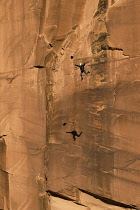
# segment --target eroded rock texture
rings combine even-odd
[[[140,158],[139,127],[139,86],[139,67],[140,63],[139,50],[139,44],[140,4],[139,0],[41,0],[31,0],[27,1],[21,0],[1,0],[0,4],[1,14],[0,18],[1,38],[0,101],[0,135],[6,135],[0,139],[1,162],[0,183],[0,209],[21,210],[69,210],[140,209],[140,180],[139,176],[140,170],[139,162]],[[85,63],[85,70],[91,72],[87,75],[83,75],[84,79],[81,81],[79,68],[74,65]]]

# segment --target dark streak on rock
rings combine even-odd
[[[49,45],[50,47],[54,47],[53,46],[50,42]]]
[[[5,173],[12,175],[12,174],[2,169],[0,169],[2,171]]]
[[[117,201],[112,200],[112,199],[101,196],[90,192],[82,189],[79,189],[80,191],[84,193],[94,197],[94,198],[98,199],[107,204],[115,206],[122,207],[127,209],[131,208],[129,209],[135,209],[140,210],[135,206],[130,204],[130,205],[125,204]]]
[[[105,14],[107,10],[108,6],[108,0],[99,0],[98,9],[94,16],[95,17],[101,14]]]
[[[0,138],[2,138],[8,135],[1,135]]]
[[[32,67],[36,68],[45,68],[45,66],[42,66],[39,65],[35,66]]]
[[[52,191],[50,190],[49,190],[45,192],[47,192],[47,193],[54,197],[56,197],[66,200],[70,201],[74,201],[74,199],[72,199],[66,196],[61,194],[62,193]]]
[[[88,206],[86,206],[77,202],[74,202],[75,204],[88,208]]]

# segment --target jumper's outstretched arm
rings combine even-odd
[[[77,133],[78,138],[79,137],[81,136],[83,132],[82,132],[78,135]]]

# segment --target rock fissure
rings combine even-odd
[[[101,196],[90,192],[85,190],[79,189],[79,191],[86,193],[92,196],[97,199],[98,199],[107,204],[120,207],[127,209],[134,209],[138,210],[140,209],[135,206],[130,204],[130,205],[125,204],[117,201],[115,201],[106,197]]]
[[[71,198],[64,195],[58,192],[54,192],[54,191],[49,190],[45,192],[49,193],[47,194],[49,195],[60,198],[66,200],[74,202],[74,199],[71,199]]]

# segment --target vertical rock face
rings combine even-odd
[[[41,65],[42,54],[38,55],[37,49],[39,44],[40,17],[42,17],[42,2],[18,0],[12,1],[1,0],[0,5],[1,14],[0,17],[1,41],[1,45],[0,54],[1,58],[0,79],[0,129],[1,135],[6,134],[5,141],[7,146],[6,153],[6,169],[2,168],[3,175],[5,180],[8,173],[9,179],[9,191],[5,188],[6,192],[9,193],[9,197],[0,192],[2,204],[1,202],[0,208],[5,210],[6,209],[16,210],[25,209],[33,209],[38,210],[42,204],[39,198],[41,191],[41,185],[43,181],[44,173],[44,157],[43,152],[45,148],[45,130],[46,126],[45,123],[46,119],[45,114],[45,73],[42,69],[32,68],[35,65]],[[4,202],[9,203],[9,208],[4,207]],[[40,51],[43,53],[43,46]],[[38,62],[38,56],[41,59]]]
[[[1,37],[0,102],[0,129],[1,135],[8,135],[1,139],[0,147],[1,153],[0,209],[21,210],[65,210],[71,210],[114,209],[118,210],[123,209],[140,208],[139,147],[139,64],[139,17],[139,1],[125,0],[48,0],[30,1],[18,0],[11,1],[2,0],[0,4],[1,14],[0,19]],[[91,72],[87,75],[83,74],[83,81],[80,77],[80,68],[75,66],[85,62],[85,70]]]
[[[138,39],[139,9],[139,1],[117,1],[87,1],[80,4],[82,13],[80,13],[79,20],[77,27],[72,25],[72,30],[66,35],[65,28],[61,21],[66,17],[60,18],[58,31],[52,41],[54,48],[56,65],[52,67],[52,98],[49,102],[51,109],[48,142],[49,151],[47,176],[48,178],[47,186],[49,191],[53,194],[54,192],[68,197],[86,206],[90,206],[79,199],[80,189],[94,197],[97,195],[103,198],[108,198],[115,205],[111,208],[129,208],[132,206],[139,206],[139,186],[140,182],[139,175],[139,93],[139,75],[138,71],[139,67]],[[79,69],[74,66],[74,64],[86,63],[85,70],[90,72],[81,82]],[[83,132],[81,136],[74,141],[73,137],[70,132],[75,131],[78,133]],[[64,7],[62,2],[61,8],[65,11],[71,11]],[[94,203],[88,208],[94,208]],[[77,6],[77,17],[79,11]],[[67,22],[67,26],[72,22]],[[75,56],[72,60],[70,56]],[[73,13],[73,22],[75,17]],[[61,33],[61,41],[59,37]],[[107,208],[106,206],[101,208]]]

